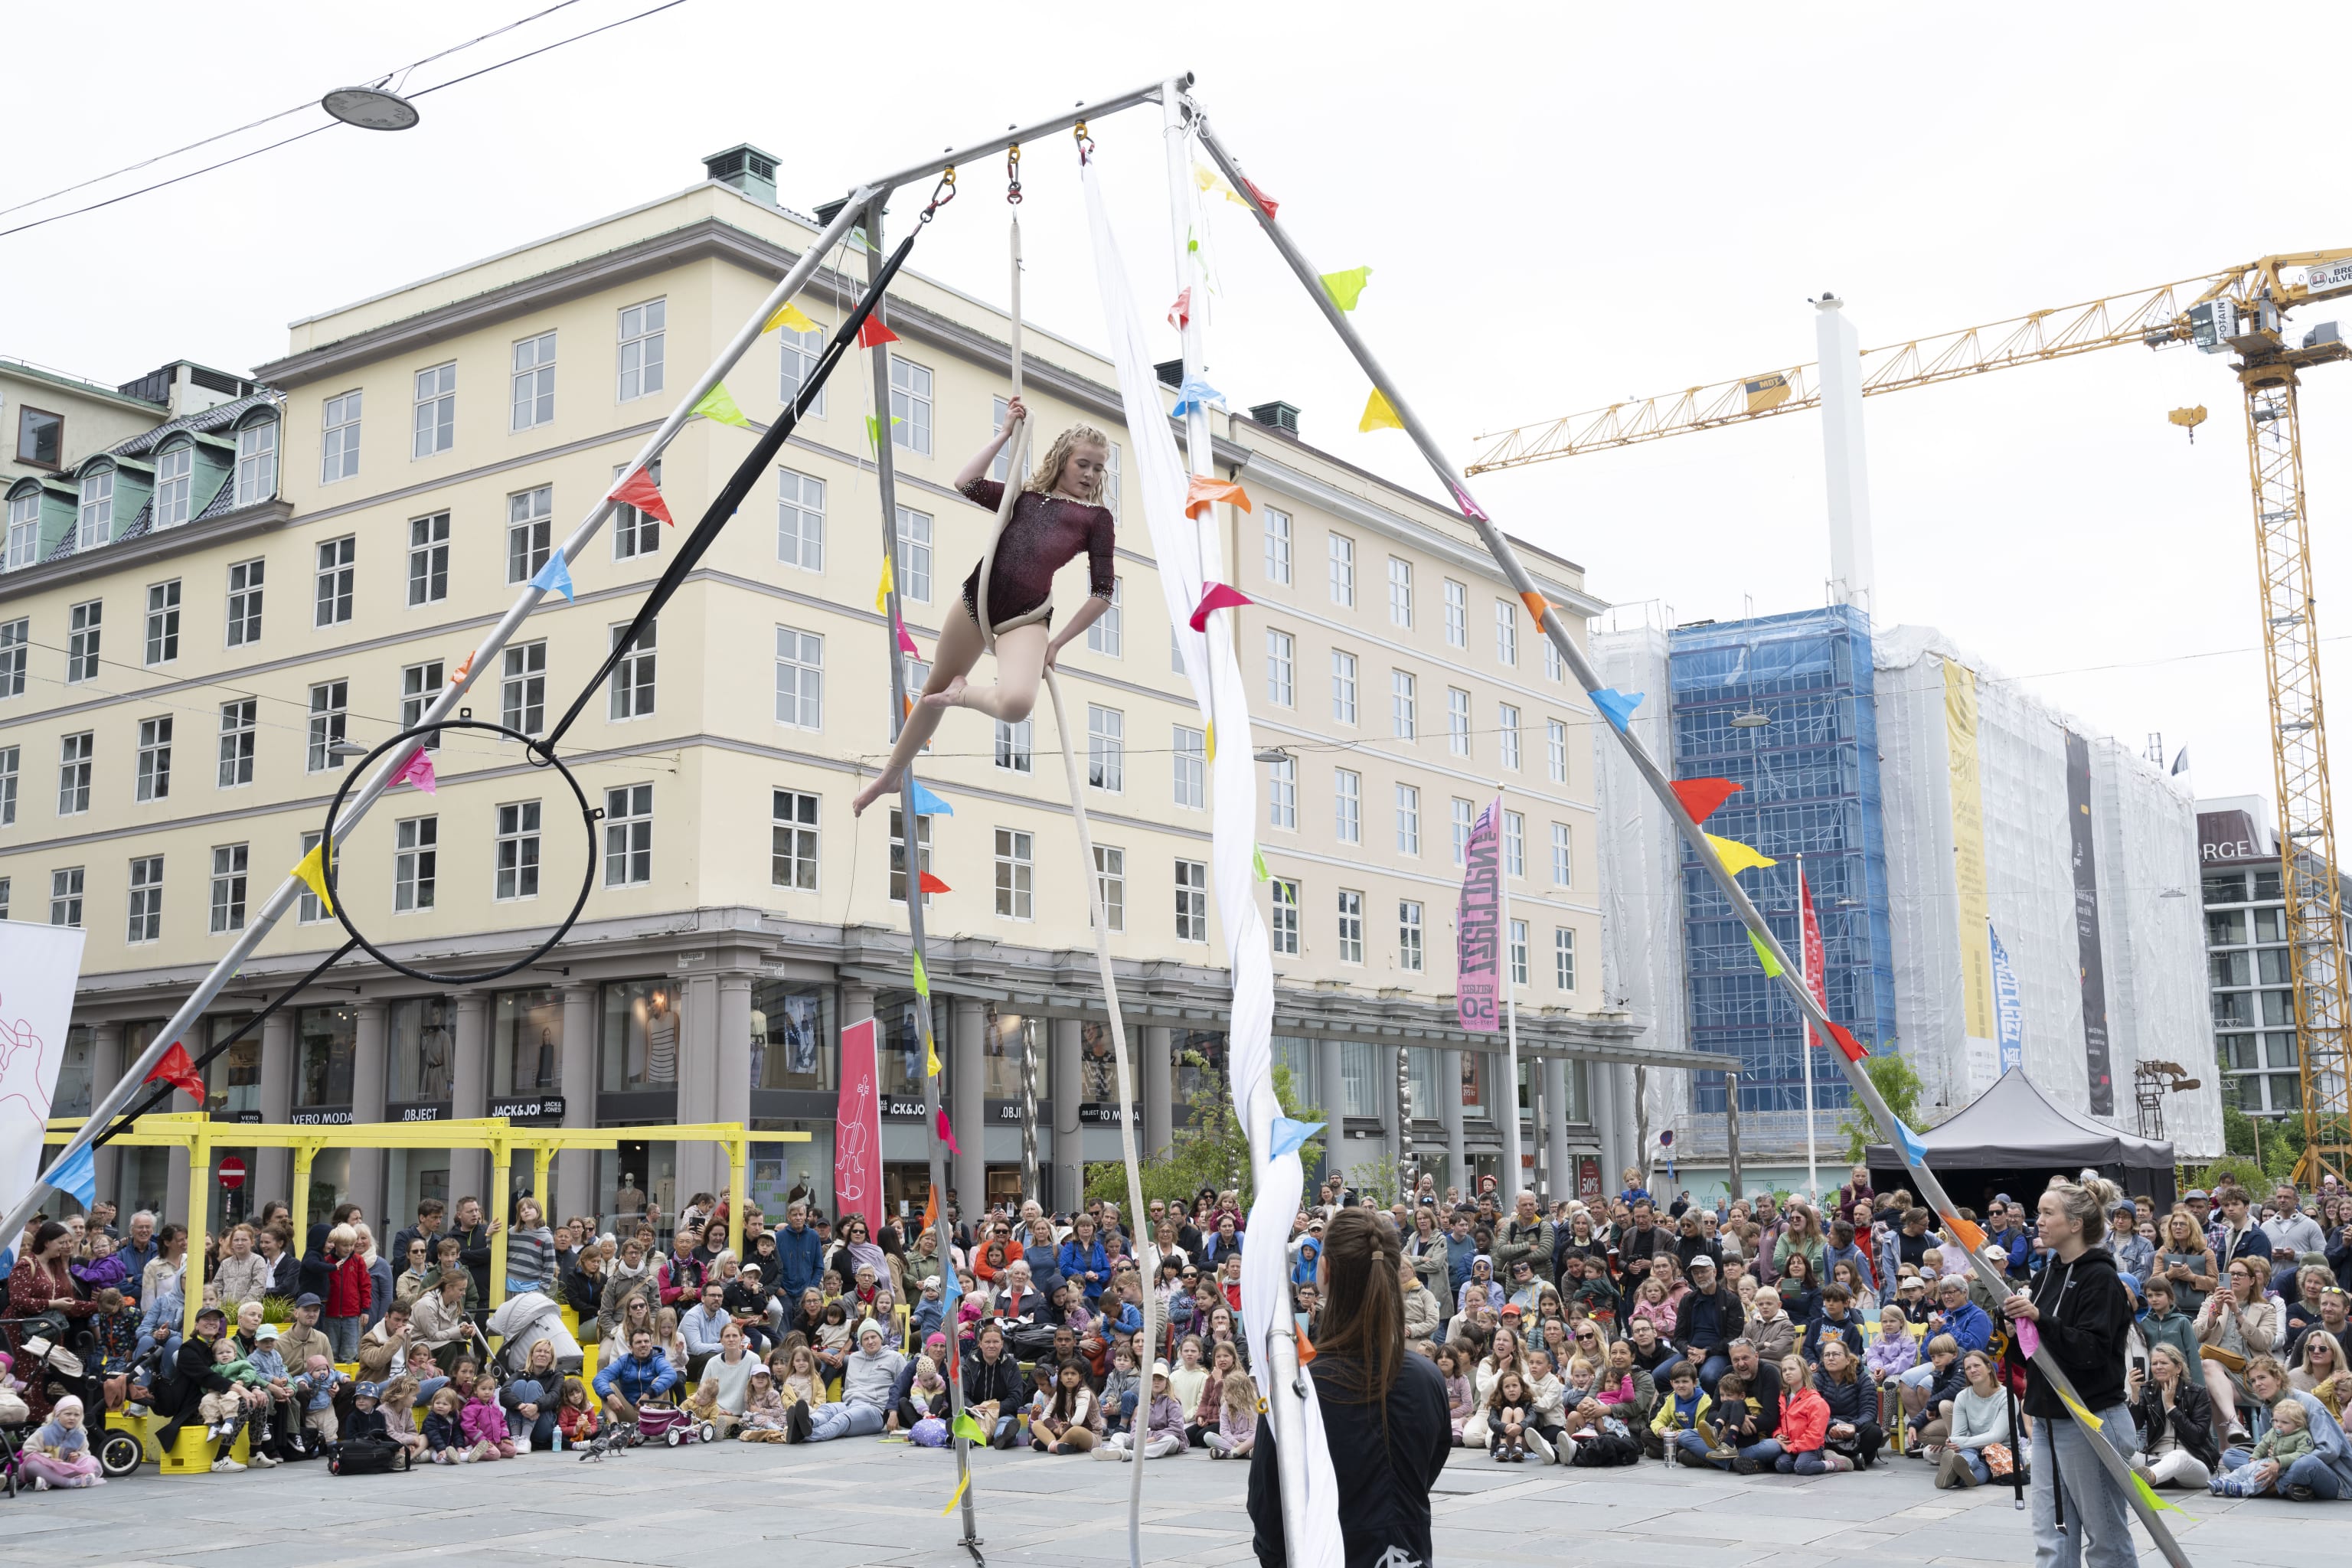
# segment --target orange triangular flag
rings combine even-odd
[[[952,891],[951,888],[933,873],[924,869],[919,873],[919,886],[921,891],[927,894],[945,894]]]
[[[1301,1367],[1310,1363],[1318,1352],[1305,1328],[1301,1327],[1297,1331],[1297,1357]]]
[[[938,1216],[938,1194],[936,1185],[929,1190],[921,1229],[926,1232],[930,1232],[936,1229]]]
[[[1959,1241],[1971,1254],[1982,1250],[1986,1241],[1985,1233],[1975,1224],[1955,1214],[1941,1215],[1948,1237]]]
[[[1542,594],[1533,591],[1528,591],[1519,595],[1538,627],[1542,626],[1545,611],[1548,607],[1548,602]]]
[[[868,349],[901,340],[878,317],[869,315],[855,338],[856,347]]]
[[[469,675],[475,653],[470,650],[450,679],[450,684],[455,685],[462,683]]]
[[[1671,788],[1695,824],[1704,823],[1729,795],[1745,787],[1732,781],[1717,778],[1698,778],[1673,781]]]
[[[1846,1027],[1832,1020],[1829,1026],[1833,1042],[1849,1061],[1860,1062],[1870,1055]]]
[[[1187,516],[1197,518],[1202,510],[1219,500],[1229,500],[1244,512],[1253,510],[1249,498],[1240,484],[1206,476],[1193,476],[1190,482],[1184,509]]]

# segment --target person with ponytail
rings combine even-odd
[[[1430,1358],[1408,1353],[1404,1336],[1401,1239],[1390,1216],[1371,1208],[1347,1208],[1328,1222],[1316,1273],[1324,1305],[1315,1356],[1308,1367],[1333,1467],[1347,1568],[1433,1561],[1430,1489],[1452,1452],[1453,1426],[1445,1380]],[[1278,1463],[1271,1424],[1262,1414],[1251,1458],[1247,1508],[1255,1528],[1254,1549],[1262,1568],[1285,1568],[1287,1560]]]
[[[2120,1195],[2116,1185],[2085,1170],[2080,1183],[2054,1181],[2038,1200],[2038,1237],[2050,1259],[2031,1285],[2006,1299],[2002,1310],[2013,1323],[2032,1322],[2043,1349],[2071,1381],[2082,1405],[2103,1425],[2097,1433],[2077,1419],[2038,1366],[2025,1361],[2024,1408],[2033,1418],[2032,1475],[2035,1568],[2129,1568],[2136,1563],[2127,1496],[2090,1446],[2104,1440],[2126,1457],[2138,1447],[2137,1430],[2125,1386],[2126,1343],[2133,1325],[2133,1301],[2103,1240],[2109,1213]],[[2013,1340],[2009,1356],[2021,1361],[2021,1349]]]

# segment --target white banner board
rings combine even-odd
[[[0,1208],[12,1205],[31,1186],[40,1169],[43,1140],[64,1053],[85,940],[81,929],[0,921]]]

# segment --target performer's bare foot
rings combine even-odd
[[[967,685],[967,678],[959,676],[952,679],[948,686],[940,691],[926,694],[921,700],[924,705],[939,709],[944,709],[958,706]]]
[[[858,816],[880,796],[898,788],[900,778],[900,769],[887,768],[870,784],[855,797],[852,805],[853,817]]]

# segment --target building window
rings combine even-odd
[[[1373,1047],[1368,1043],[1350,1041],[1341,1044],[1341,1083],[1339,1087],[1339,1115],[1366,1121],[1379,1115],[1378,1076]]]
[[[115,474],[111,468],[105,468],[83,476],[79,487],[77,550],[87,551],[104,544],[110,539]]]
[[[780,563],[811,572],[824,571],[825,481],[780,467],[778,470],[779,515],[777,552]]]
[[[1525,877],[1526,868],[1525,819],[1522,813],[1506,811],[1503,817],[1503,842],[1505,869],[1511,877]]]
[[[633,504],[622,502],[614,507],[613,559],[617,562],[658,553],[662,523],[660,519]],[[647,467],[648,478],[657,489],[661,479],[661,462],[657,458]],[[625,464],[614,468],[614,480],[616,486],[628,468]]]
[[[890,868],[889,900],[894,902],[905,902],[908,896],[905,829],[902,810],[894,805],[889,813],[890,837]],[[917,817],[918,877],[931,869],[932,817],[926,816]],[[928,908],[930,895],[925,892],[923,899]]]
[[[257,724],[257,699],[243,699],[222,703],[220,710],[217,770],[217,787],[226,789],[252,784]]]
[[[1008,482],[1013,445],[1009,439],[996,453],[992,462],[988,477],[1000,483]],[[996,396],[992,398],[992,437],[1005,430],[1010,421],[1010,402],[1005,396]]]
[[[412,607],[444,601],[447,596],[450,527],[450,515],[446,511],[410,520],[407,558],[407,605]]]
[[[1034,875],[1033,837],[1030,833],[999,827],[994,830],[994,877],[995,913],[1001,918],[1027,921],[1034,918]]]
[[[0,827],[14,826],[16,818],[21,749],[16,745],[0,747]]]
[[[1565,888],[1572,886],[1573,879],[1573,861],[1571,830],[1568,824],[1553,823],[1551,826],[1551,876],[1554,885]]]
[[[933,517],[901,506],[897,509],[897,587],[901,597],[928,604],[931,597]]]
[[[1339,843],[1359,845],[1361,841],[1361,773],[1349,770],[1334,769],[1335,834]]]
[[[1575,930],[1562,927],[1555,929],[1555,965],[1557,988],[1564,992],[1574,992],[1577,988]]]
[[[604,845],[604,886],[611,887],[644,885],[650,882],[653,825],[652,784],[646,782],[605,790]]]
[[[1417,736],[1417,680],[1412,673],[1396,669],[1392,672],[1391,711],[1392,734],[1397,738],[1412,740]]]
[[[1294,706],[1295,680],[1295,639],[1290,634],[1268,628],[1266,635],[1267,700],[1278,707]]]
[[[1517,662],[1517,633],[1516,616],[1519,606],[1510,600],[1497,599],[1494,602],[1495,609],[1496,654],[1499,663],[1515,668]]]
[[[1516,705],[1499,703],[1497,710],[1498,752],[1500,764],[1506,769],[1516,771],[1520,767],[1520,710]]]
[[[1271,907],[1270,936],[1272,952],[1279,956],[1297,956],[1300,952],[1300,885],[1296,879],[1275,879],[1270,881]]]
[[[1357,722],[1358,704],[1358,660],[1354,654],[1334,649],[1331,658],[1331,691],[1332,713],[1334,721],[1353,726]]]
[[[1269,777],[1268,782],[1269,824],[1271,827],[1295,830],[1297,826],[1297,763],[1295,758],[1286,757],[1268,763]]]
[[[333,747],[345,739],[348,701],[348,681],[340,679],[310,686],[309,692],[309,717],[305,770],[315,773],[340,764],[331,753]]]
[[[511,900],[535,898],[539,890],[541,802],[530,801],[498,805],[496,826],[494,900]]]
[[[95,679],[99,673],[102,639],[102,601],[90,601],[70,606],[66,678],[67,683],[76,683]]]
[[[1447,697],[1447,711],[1449,751],[1454,755],[1466,758],[1471,754],[1470,717],[1470,694],[1465,689],[1449,688]]]
[[[233,564],[229,567],[226,614],[226,644],[230,647],[246,646],[257,641],[261,634],[265,563],[259,559]]]
[[[237,452],[233,504],[238,507],[253,505],[269,499],[276,491],[279,423],[274,416],[246,426],[237,432]]]
[[[1173,731],[1173,770],[1172,789],[1174,805],[1180,808],[1201,809],[1205,808],[1205,736],[1202,731],[1184,726],[1174,726]]]
[[[1089,704],[1087,711],[1088,781],[1093,787],[1111,793],[1123,792],[1123,714],[1118,710]]]
[[[61,737],[58,803],[58,815],[63,816],[85,814],[89,810],[94,761],[94,732],[85,731]]]
[[[402,675],[401,703],[401,728],[404,732],[417,728],[444,686],[444,664],[437,659],[403,668]],[[436,730],[421,736],[420,748],[428,751],[437,748],[441,738],[440,731]]]
[[[1395,833],[1397,852],[1402,855],[1418,856],[1420,849],[1420,790],[1415,786],[1399,784],[1395,786]]]
[[[12,889],[12,879],[0,876],[0,921],[5,921],[10,918],[10,902]]]
[[[625,402],[663,391],[665,380],[666,299],[660,299],[623,309],[618,315],[618,399]]]
[[[1095,850],[1097,887],[1104,909],[1107,930],[1115,932],[1124,931],[1124,849],[1098,845]]]
[[[318,543],[317,554],[314,627],[324,627],[349,622],[352,616],[355,579],[355,536]]]
[[[1351,608],[1356,605],[1355,542],[1347,536],[1334,532],[1328,536],[1328,569],[1330,599],[1333,604]]]
[[[1562,784],[1568,783],[1568,726],[1559,720],[1547,720],[1547,759],[1549,776],[1553,783]]]
[[[22,617],[0,624],[0,700],[23,696],[26,688],[29,647],[29,619]]]
[[[511,352],[510,404],[511,408],[510,429],[519,432],[553,422],[554,409],[556,333],[551,331],[514,342]]]
[[[822,325],[803,332],[785,326],[779,329],[782,362],[779,401],[789,406],[807,384],[824,351],[826,330]],[[821,387],[802,412],[802,417],[824,417],[825,392]]]
[[[147,594],[144,655],[146,663],[151,666],[174,662],[178,656],[180,624],[181,584],[176,580],[150,585]]]
[[[1269,508],[1266,511],[1264,529],[1265,574],[1271,584],[1288,585],[1293,582],[1293,521],[1289,513]]]
[[[137,857],[131,859],[126,942],[136,944],[160,941],[164,860],[162,856]]]
[[[1112,592],[1103,613],[1087,628],[1087,644],[1088,650],[1112,658],[1123,658],[1123,578],[1115,575]]]
[[[192,517],[193,466],[193,446],[183,444],[159,455],[156,461],[155,486],[152,506],[152,527],[158,531],[184,524]],[[26,498],[37,511],[38,494]]]
[[[59,416],[26,405],[20,409],[16,458],[19,462],[54,469],[61,465],[63,419]]]
[[[9,500],[4,569],[12,571],[35,564],[39,546],[41,492],[37,489]]]
[[[776,686],[775,714],[777,722],[811,731],[822,729],[824,689],[824,638],[779,626],[776,632]]]
[[[501,722],[506,728],[529,735],[537,735],[544,721],[546,642],[542,640],[509,647],[503,651],[501,690]]]
[[[319,897],[306,887],[298,897],[297,919],[299,925],[319,923],[328,918]],[[300,858],[305,858],[320,845],[322,835],[317,830],[308,830],[300,833]]]
[[[1450,816],[1452,861],[1457,868],[1466,864],[1466,847],[1474,824],[1473,803],[1457,797],[1452,800]]]
[[[360,440],[362,429],[362,392],[356,390],[325,400],[322,410],[321,437],[321,485],[357,476],[360,470]]]
[[[543,486],[509,495],[507,561],[507,582],[510,586],[530,582],[546,563],[551,547],[551,486]]]
[[[1339,963],[1360,965],[1363,961],[1363,895],[1360,891],[1340,890],[1338,894],[1338,936]]]
[[[394,910],[401,913],[430,910],[436,907],[437,875],[437,816],[427,816],[399,820],[396,824]]]
[[[1509,961],[1511,982],[1514,985],[1526,985],[1528,982],[1528,921],[1515,919],[1509,922]]]
[[[1418,973],[1423,970],[1423,905],[1416,900],[1401,900],[1399,904],[1399,967],[1403,971]]]
[[[814,891],[818,888],[819,796],[812,793],[775,789],[772,795],[772,886]]]
[[[1032,718],[1024,718],[1015,724],[997,720],[994,726],[994,766],[1015,773],[1027,773],[1034,772],[1034,730]]]
[[[1448,646],[1455,647],[1466,647],[1466,585],[1449,579],[1444,584],[1445,616],[1445,639]]]
[[[1565,673],[1565,664],[1557,647],[1547,633],[1540,639],[1543,649],[1546,678],[1554,682],[1563,681]]]
[[[53,871],[49,921],[52,925],[79,929],[83,924],[84,868],[71,868]]]
[[[136,800],[145,802],[169,798],[171,785],[173,719],[169,715],[140,721],[137,757]]]
[[[646,718],[655,713],[657,622],[647,622],[636,636],[629,651],[622,656],[614,668],[609,687],[608,718],[614,721]],[[612,646],[617,648],[629,629],[625,625],[611,627]]]
[[[248,845],[241,844],[215,847],[212,851],[209,929],[211,934],[227,934],[245,928],[247,889]]]
[[[453,362],[416,372],[414,380],[413,458],[422,458],[450,449],[454,444],[456,365]]]
[[[932,453],[932,372],[927,368],[893,356],[889,363],[891,435],[892,442],[919,455],[928,456]]]
[[[1409,629],[1412,623],[1412,567],[1410,562],[1391,556],[1388,560],[1389,612],[1391,625]]]
[[[1207,868],[1205,862],[1180,859],[1175,862],[1174,884],[1176,938],[1179,942],[1205,942],[1208,939],[1207,903]]]

